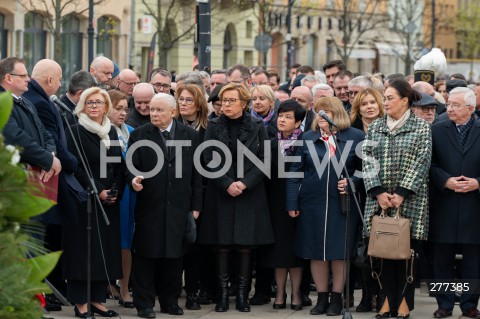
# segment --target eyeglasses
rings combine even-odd
[[[353,97],[357,95],[359,92],[360,91],[350,91],[348,92],[349,96]]]
[[[435,109],[435,106],[415,106],[416,109],[421,110],[424,114],[425,112],[425,114],[433,111],[434,113]]]
[[[181,104],[183,104],[185,102],[186,105],[190,105],[195,101],[191,98],[187,98],[179,97],[178,99],[178,103]]]
[[[121,112],[125,112],[127,115],[130,111],[130,108],[115,108],[117,109],[114,109],[120,113]]]
[[[138,84],[140,82],[126,82],[122,80],[118,80],[128,86],[134,86]]]
[[[458,110],[462,108],[464,106],[460,104],[455,104],[457,103],[453,104],[447,103],[446,106],[446,108],[451,108],[455,110]],[[468,105],[464,105],[467,107],[468,107]]]
[[[240,100],[241,99],[233,98],[225,98],[221,100],[222,104],[226,104],[231,105],[235,104],[236,102]]]
[[[104,106],[105,105],[105,101],[99,100],[89,100],[85,102],[86,106],[90,109],[99,108]]]
[[[166,89],[170,88],[171,85],[170,84],[162,83],[151,83],[154,87]]]
[[[28,73],[26,74],[22,74],[8,73],[12,76],[17,76],[24,79],[27,78],[29,78],[29,74]]]

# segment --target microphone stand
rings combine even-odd
[[[353,319],[352,315],[349,310],[350,298],[350,264],[351,260],[350,253],[350,245],[349,243],[350,237],[349,233],[350,229],[350,205],[347,205],[345,210],[346,218],[345,252],[346,276],[346,285],[344,294],[345,296],[345,303],[343,315],[342,319]],[[347,179],[348,184],[352,194],[361,218],[362,223],[364,223],[361,213],[360,207],[356,193],[356,189],[354,184],[350,177],[344,160],[340,151],[338,143],[337,138],[334,133],[333,125],[329,123],[329,129],[332,135],[335,145],[336,151],[339,155],[339,161],[342,166],[342,169]],[[349,192],[344,196],[350,196]]]
[[[95,319],[91,310],[91,235],[92,227],[91,223],[92,207],[92,195],[98,204],[102,213],[104,219],[107,226],[111,225],[110,224],[109,220],[104,210],[101,202],[99,197],[98,190],[94,182],[92,174],[88,168],[85,161],[83,153],[82,153],[74,135],[69,122],[68,121],[66,111],[61,108],[59,111],[63,117],[74,142],[75,148],[79,156],[83,168],[87,174],[89,182],[89,186],[87,189],[88,196],[87,205],[87,273],[87,295],[87,319]]]

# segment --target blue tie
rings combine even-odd
[[[459,137],[460,143],[461,141],[462,149],[463,147],[464,149],[468,134],[467,125],[460,125],[458,126],[457,126]]]

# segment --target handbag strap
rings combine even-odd
[[[406,281],[402,291],[402,295],[404,295],[406,288],[408,284],[413,282],[414,278],[413,274],[414,260],[415,251],[411,248],[411,256],[410,258],[405,260],[406,264]],[[380,268],[379,272],[375,271],[373,265],[373,258],[374,257],[370,256],[370,263],[372,271],[371,275],[374,280],[375,278],[378,282],[380,289],[383,290],[383,288],[380,279],[383,267],[383,259],[380,259]],[[410,274],[408,274],[408,267],[409,259],[410,261]]]

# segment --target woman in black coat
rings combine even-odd
[[[273,243],[274,239],[269,213],[264,181],[265,174],[251,161],[242,154],[238,158],[243,160],[243,175],[237,171],[237,154],[241,145],[256,156],[263,162],[265,142],[268,138],[263,121],[252,118],[246,111],[250,96],[247,88],[241,84],[232,83],[223,87],[220,93],[222,104],[223,115],[210,121],[205,134],[205,141],[228,148],[222,158],[221,163],[217,163],[217,156],[213,155],[219,148],[209,147],[203,151],[205,163],[218,173],[219,169],[227,168],[226,172],[214,177],[210,176],[207,187],[205,210],[199,234],[198,242],[202,244],[213,245],[217,247],[217,277],[220,287],[220,297],[215,308],[216,312],[223,312],[228,310],[228,252],[232,249],[239,251],[238,258],[238,287],[236,299],[236,309],[243,312],[251,311],[248,302],[248,290],[251,274],[251,249],[256,246]],[[230,166],[225,166],[225,155],[231,156],[232,161]]]
[[[114,317],[119,315],[115,311],[107,309],[103,304],[106,300],[105,288],[108,283],[108,279],[122,278],[120,227],[120,209],[119,204],[125,184],[124,173],[124,162],[116,163],[110,162],[102,164],[101,157],[105,155],[122,159],[121,147],[112,145],[114,140],[118,140],[117,134],[107,116],[111,111],[112,106],[108,93],[100,88],[95,87],[85,90],[82,94],[74,112],[79,118],[79,124],[72,126],[73,135],[67,134],[68,150],[73,153],[81,164],[80,155],[75,148],[73,138],[83,149],[83,157],[90,169],[104,210],[111,224],[107,226],[96,200],[92,197],[91,234],[91,311],[105,317]],[[87,308],[86,283],[87,265],[86,261],[87,245],[87,204],[83,203],[78,209],[79,224],[73,225],[67,225],[64,229],[64,252],[63,257],[64,275],[67,281],[68,300],[75,305],[75,316],[83,318],[88,317]],[[90,188],[89,178],[83,166],[79,164],[75,174],[79,182],[85,189]]]
[[[286,309],[286,287],[287,275],[290,274],[292,288],[291,303],[291,309],[296,310],[302,310],[302,300],[300,288],[302,277],[302,260],[293,253],[293,245],[296,220],[289,216],[285,206],[285,176],[279,173],[279,167],[284,167],[282,172],[288,172],[291,163],[282,161],[284,156],[294,156],[296,148],[293,144],[301,137],[302,132],[299,128],[306,114],[306,110],[295,100],[287,100],[279,104],[277,122],[278,133],[272,140],[271,148],[272,152],[272,164],[271,171],[272,175],[271,179],[267,179],[267,191],[271,220],[275,237],[275,244],[267,246],[262,252],[262,266],[270,268],[275,268],[275,279],[277,286],[277,293],[273,307],[275,309]]]

